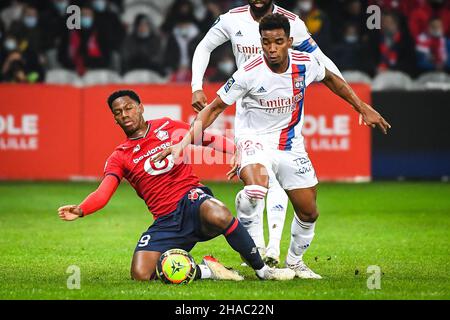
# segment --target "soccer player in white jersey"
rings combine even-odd
[[[196,48],[192,63],[192,90],[193,94],[192,105],[198,112],[206,105],[207,99],[202,89],[202,80],[209,61],[211,52],[217,47],[227,41],[231,41],[233,52],[239,69],[247,60],[262,52],[259,30],[259,21],[266,15],[270,13],[279,13],[287,17],[289,22],[293,39],[293,48],[300,51],[312,52],[329,70],[342,77],[341,73],[332,61],[327,57],[323,53],[311,37],[304,23],[297,15],[274,4],[272,0],[249,0],[247,6],[237,7],[220,16]],[[280,244],[288,201],[287,195],[275,179],[273,172],[269,168],[269,188],[267,192],[267,215],[269,230],[269,241],[265,250],[265,243],[263,229],[264,195],[256,198],[244,193],[239,194],[236,198],[236,206],[238,218],[244,224],[265,258],[266,263],[273,266],[279,263]],[[241,108],[237,107],[237,114],[235,120],[235,136],[239,135],[244,125],[241,114]],[[250,208],[242,208],[240,197],[250,197],[255,204]],[[242,100],[238,99],[236,103],[240,105]]]
[[[306,153],[301,132],[304,116],[304,100],[306,87],[313,81],[321,81],[333,92],[349,103],[359,114],[365,124],[372,127],[378,127],[386,134],[390,126],[378,112],[360,99],[346,82],[329,70],[312,54],[295,51],[291,49],[293,39],[290,35],[290,25],[287,18],[279,14],[269,14],[262,19],[259,27],[263,53],[251,59],[238,69],[219,91],[215,100],[199,112],[189,131],[181,142],[161,152],[155,161],[160,161],[170,154],[177,159],[184,149],[197,137],[201,137],[203,130],[210,126],[221,113],[238,99],[242,99],[238,115],[242,117],[242,128],[237,139],[238,152],[241,156],[239,174],[249,194],[256,197],[264,193],[268,185],[267,168],[271,168],[275,172],[276,178],[282,187],[286,191],[295,211],[294,218],[291,225],[291,239],[286,260],[286,266],[294,270],[299,278],[319,279],[322,277],[309,269],[303,261],[303,255],[312,242],[315,231],[315,223],[319,214],[316,203],[316,188],[317,180],[313,166]],[[251,206],[248,201],[242,206]]]

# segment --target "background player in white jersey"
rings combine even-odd
[[[365,124],[374,127],[378,126],[384,133],[391,127],[381,115],[357,96],[348,84],[329,70],[311,54],[290,50],[293,40],[290,36],[290,26],[286,17],[278,14],[270,14],[261,19],[260,30],[263,54],[250,60],[242,66],[218,92],[218,97],[198,114],[187,136],[178,144],[160,153],[160,160],[171,153],[177,159],[184,148],[188,146],[195,137],[201,137],[202,131],[212,124],[217,117],[230,105],[241,97],[242,101],[240,113],[243,117],[244,127],[237,139],[241,160],[240,177],[251,192],[257,194],[268,186],[266,168],[272,168],[278,181],[287,193],[296,213],[291,226],[291,240],[285,264],[295,271],[299,278],[322,278],[308,268],[303,261],[303,255],[314,237],[315,223],[319,214],[316,203],[316,189],[317,179],[312,165],[304,148],[301,130],[303,121],[305,89],[312,81],[321,81],[333,92],[352,105],[360,115]]]
[[[240,67],[249,59],[262,52],[259,30],[259,21],[266,15],[270,13],[280,13],[288,18],[293,39],[293,48],[300,51],[311,52],[322,61],[329,70],[342,77],[341,73],[332,61],[323,54],[308,32],[304,23],[297,15],[274,4],[272,0],[248,0],[249,5],[235,8],[220,16],[196,48],[192,63],[192,106],[199,111],[207,104],[207,98],[202,89],[202,80],[209,61],[211,52],[217,47],[227,41],[231,42],[233,52],[235,56],[237,66]],[[275,265],[279,263],[280,244],[287,206],[288,199],[286,194],[279,185],[269,168],[269,190],[262,190],[263,194],[255,195],[243,190],[236,196],[236,205],[239,219],[247,228],[269,265]],[[263,229],[264,196],[267,191],[267,215],[269,230],[269,240],[266,251]],[[235,120],[235,137],[242,129],[242,125],[240,113],[241,108],[237,107],[237,112]],[[240,206],[246,202],[251,202],[254,206]],[[238,99],[237,104],[242,103]]]

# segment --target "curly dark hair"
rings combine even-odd
[[[112,105],[114,101],[118,98],[122,97],[127,96],[133,100],[140,104],[142,102],[137,94],[137,93],[131,90],[119,90],[114,92],[108,97],[107,102],[111,110],[112,110]]]
[[[287,18],[283,15],[276,13],[274,14],[269,14],[263,17],[259,25],[259,33],[261,34],[263,30],[267,30],[282,29],[284,30],[287,37],[289,38],[290,36],[290,24],[288,18]]]

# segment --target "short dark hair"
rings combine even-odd
[[[107,101],[110,108],[112,111],[112,105],[114,101],[118,98],[122,97],[127,96],[133,100],[140,104],[142,102],[137,94],[137,93],[131,90],[119,90],[114,92],[109,96]]]
[[[266,30],[282,29],[286,32],[285,33],[288,38],[290,37],[290,24],[288,18],[281,14],[275,13],[273,14],[269,14],[263,17],[259,25],[259,31],[261,35],[263,30]]]

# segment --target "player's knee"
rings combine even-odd
[[[309,209],[311,210],[305,210],[300,213],[300,220],[306,222],[314,222],[318,219],[319,215],[319,212],[316,207],[314,208]]]
[[[265,166],[261,164],[257,163],[258,164],[252,164],[248,165],[241,169],[240,173],[240,177],[246,185],[250,186],[251,185],[258,185],[262,187],[269,188],[269,175],[267,170]]]
[[[131,276],[132,280],[139,281],[148,281],[152,279],[154,275],[155,271],[153,270],[146,270],[142,268],[134,267],[131,270]]]
[[[249,185],[244,187],[244,189],[239,192],[236,197],[236,207],[238,211],[242,214],[249,215],[254,215],[256,207],[264,202],[264,199],[267,193],[267,188],[263,187],[259,185]]]

